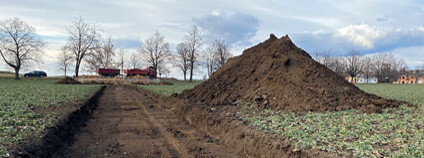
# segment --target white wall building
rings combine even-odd
[[[375,77],[370,77],[368,78],[368,82],[367,81],[367,79],[365,77],[361,76],[359,77],[358,78],[357,83],[372,83],[377,83],[378,81],[379,80]]]

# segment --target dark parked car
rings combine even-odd
[[[47,77],[47,76],[46,72],[42,71],[31,71],[33,72],[26,73],[25,72],[24,77]]]

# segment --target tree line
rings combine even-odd
[[[177,44],[175,52],[171,50],[169,42],[167,42],[164,35],[157,31],[146,38],[136,52],[131,53],[128,61],[125,57],[125,50],[122,48],[117,49],[111,37],[103,38],[99,32],[99,26],[95,24],[85,22],[81,16],[73,20],[72,23],[65,28],[68,34],[68,39],[66,44],[62,47],[58,56],[59,65],[59,70],[64,72],[65,76],[72,71],[77,78],[81,69],[88,72],[95,72],[100,68],[118,68],[122,70],[125,68],[137,69],[142,67],[142,61],[154,67],[155,71],[159,74],[166,74],[170,72],[170,66],[177,68],[183,75],[186,80],[193,81],[194,70],[202,67],[206,69],[208,76],[210,76],[232,56],[230,52],[229,47],[223,39],[216,39],[203,49],[203,37],[201,32],[198,27],[194,26],[186,33],[183,40]],[[363,56],[356,50],[350,50],[343,56],[333,56],[332,49],[322,51],[318,51],[314,52],[314,58],[322,64],[342,76],[347,75],[354,77],[361,75],[368,79],[375,76],[379,82],[393,82],[407,69],[407,65],[403,59],[397,59],[390,53],[379,53],[372,56]],[[19,79],[19,72],[22,67],[29,66],[38,63],[42,63],[42,58],[44,53],[43,49],[47,43],[42,40],[36,33],[33,27],[18,18],[12,18],[0,22],[0,56],[8,66],[15,70],[15,79]]]
[[[318,51],[314,52],[314,59],[338,74],[342,76],[348,75],[354,78],[360,75],[364,77],[367,81],[373,77],[377,78],[379,83],[391,83],[397,80],[398,77],[405,72],[408,67],[406,63],[403,59],[396,58],[392,53],[378,53],[371,56],[367,56],[361,55],[358,51],[353,49],[349,51],[343,56],[337,56],[333,55],[332,51],[333,50],[329,49],[324,51]]]
[[[66,30],[68,35],[67,43],[61,49],[57,56],[59,65],[59,70],[63,72],[66,77],[68,73],[73,72],[75,77],[79,77],[81,69],[88,72],[95,72],[100,68],[118,68],[122,70],[126,68],[134,69],[141,68],[143,62],[145,62],[154,68],[159,75],[163,73],[165,74],[170,72],[169,67],[171,65],[182,72],[185,81],[189,75],[189,81],[193,81],[194,70],[198,67],[202,67],[206,68],[209,76],[221,66],[232,56],[230,52],[229,47],[223,39],[216,39],[203,50],[202,34],[198,27],[194,26],[185,34],[183,41],[178,44],[175,51],[171,50],[169,42],[166,41],[164,35],[157,31],[146,38],[136,52],[130,54],[129,59],[125,59],[126,55],[124,48],[117,49],[111,37],[103,38],[100,33],[98,25],[84,21],[83,17],[79,17],[74,19],[70,25],[66,26]],[[47,44],[37,35],[33,27],[18,18],[11,18],[0,23],[0,54],[3,60],[11,67],[15,70],[15,79],[19,79],[19,72],[23,66],[32,64],[36,62],[40,62],[44,53],[43,49]]]

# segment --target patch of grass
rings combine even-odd
[[[357,86],[370,93],[373,93],[388,98],[409,101],[419,106],[416,108],[412,107],[402,106],[400,108],[386,109],[380,114],[367,114],[357,110],[352,110],[336,112],[314,113],[310,113],[303,115],[298,115],[292,112],[284,112],[268,110],[264,110],[259,112],[248,112],[254,110],[247,105],[243,106],[243,111],[238,113],[238,116],[251,125],[258,129],[284,137],[295,144],[295,150],[299,150],[309,148],[314,148],[329,152],[339,156],[358,157],[424,157],[424,85],[402,85],[380,84],[373,85],[367,84]]]
[[[7,156],[8,154],[5,146],[11,145],[24,137],[38,133],[47,126],[51,124],[53,117],[51,114],[46,116],[38,114],[32,111],[31,108],[35,106],[54,106],[66,102],[70,102],[84,99],[90,96],[102,86],[96,85],[64,85],[54,84],[55,80],[31,79],[14,80],[12,79],[0,79],[0,156]]]
[[[197,85],[203,82],[204,81],[195,81],[191,82],[187,81],[171,80],[165,82],[171,82],[174,85],[139,85],[141,88],[152,91],[158,94],[160,94],[166,96],[170,96],[174,93],[180,93],[184,90],[189,89],[191,89]]]
[[[360,88],[360,89],[372,94],[375,94],[382,97],[392,99],[407,101],[417,105],[424,105],[424,85],[420,84],[411,85],[389,84],[356,84],[356,86]]]
[[[11,72],[5,71],[0,71],[0,79],[13,78],[15,77],[15,74]],[[23,76],[21,75],[20,75],[21,77]]]

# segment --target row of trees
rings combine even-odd
[[[393,54],[389,53],[379,53],[372,56],[361,56],[357,50],[351,50],[346,53],[345,56],[333,56],[331,49],[324,51],[318,51],[314,53],[314,58],[319,62],[325,66],[329,68],[338,74],[343,76],[345,75],[349,75],[352,77],[356,77],[361,74],[367,80],[372,77],[376,77],[379,82],[387,83],[395,81],[400,75],[406,71],[407,67],[406,62],[402,59],[395,58]]]
[[[155,71],[160,74],[165,73],[169,73],[169,68],[166,63],[170,63],[181,71],[184,76],[185,81],[189,73],[189,81],[193,80],[194,70],[196,66],[205,66],[208,70],[208,74],[210,74],[224,64],[231,55],[228,47],[224,40],[216,39],[207,49],[207,51],[202,51],[202,36],[200,30],[194,26],[185,36],[184,41],[178,44],[175,51],[170,51],[170,44],[166,41],[164,36],[158,31],[144,40],[143,43],[136,53],[132,53],[127,63],[127,67],[135,69],[141,66],[141,60],[154,67]],[[62,49],[63,53],[58,57],[63,71],[66,72],[66,68],[69,67],[71,61],[75,60],[75,76],[78,76],[78,72],[82,59],[85,58],[85,69],[94,73],[99,68],[107,68],[118,67],[123,69],[125,64],[125,53],[121,47],[115,62],[114,63],[115,52],[115,48],[110,37],[106,40],[101,40],[102,38],[97,34],[95,25],[86,24],[80,17],[71,25],[67,27],[70,36],[67,45]],[[65,53],[68,52],[73,52],[74,59],[68,57],[73,53]]]
[[[194,25],[191,30],[187,32],[182,42],[178,44],[175,51],[170,51],[170,44],[166,41],[164,36],[158,31],[144,40],[137,52],[131,53],[129,60],[125,60],[125,52],[123,48],[120,48],[118,53],[111,37],[104,39],[99,32],[98,25],[85,22],[82,17],[78,17],[70,25],[66,26],[68,37],[67,43],[61,48],[58,58],[60,69],[66,75],[73,70],[75,78],[79,76],[81,69],[90,72],[95,72],[99,68],[117,68],[124,69],[124,67],[133,68],[140,68],[143,61],[154,67],[159,74],[169,72],[169,65],[171,64],[182,72],[186,81],[187,74],[192,82],[195,67],[202,66],[206,68],[209,76],[216,70],[225,63],[228,58],[231,57],[228,46],[224,40],[217,39],[204,50],[202,50],[202,32]],[[46,44],[35,32],[35,29],[18,18],[13,18],[8,20],[3,21],[0,26],[0,39],[1,45],[0,54],[6,64],[15,69],[16,79],[19,79],[19,72],[22,66],[31,64],[35,62],[40,62],[44,53],[43,49]],[[70,68],[74,65],[74,69]]]

